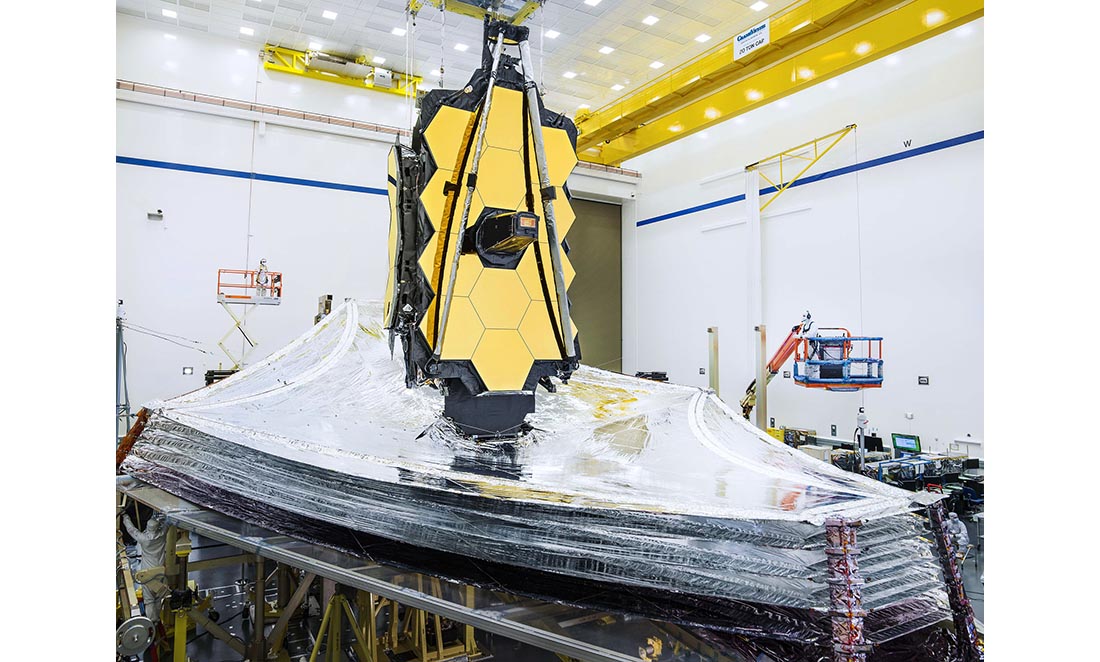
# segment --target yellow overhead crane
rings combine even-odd
[[[409,0],[406,10],[415,16],[425,5],[430,5],[439,9],[461,15],[481,19],[486,17],[504,21],[513,25],[519,25],[528,18],[542,5],[545,0],[517,1],[513,0],[439,0]]]
[[[388,85],[376,79],[376,68],[369,63],[366,56],[349,57],[310,51],[302,51],[275,45],[267,44],[264,48],[264,69],[272,71],[276,71],[383,92],[414,97],[423,78],[402,73],[387,70]]]
[[[590,162],[616,166],[629,159],[902,49],[983,16],[985,0],[808,0],[780,10],[769,18],[770,43],[735,61],[733,37],[646,85],[593,112],[576,116],[578,158]]]

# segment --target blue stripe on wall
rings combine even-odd
[[[984,130],[968,134],[874,159],[868,161],[805,177],[793,183],[792,188],[832,178],[941,150],[982,139],[984,138]],[[745,194],[735,196],[641,220],[636,223],[637,228],[643,226],[742,201],[745,199]],[[776,187],[768,187],[760,190],[760,196],[776,192]]]
[[[278,183],[346,191],[386,196],[388,192],[384,189],[339,183],[305,179],[226,169],[121,156],[116,156],[116,163],[181,171]]]

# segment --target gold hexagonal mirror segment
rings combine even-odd
[[[492,391],[522,390],[534,360],[519,331],[514,329],[486,329],[472,357],[473,365],[488,389]]]
[[[440,107],[431,122],[423,132],[423,136],[434,159],[438,168],[452,170],[456,168],[460,150],[468,133],[474,135],[470,127],[474,113],[445,105]]]
[[[517,329],[532,299],[523,285],[516,270],[489,268],[482,271],[471,292],[470,299],[487,329]]]
[[[484,332],[484,327],[473,306],[468,298],[463,296],[453,296],[451,304],[449,318],[446,323],[442,348],[440,355],[442,359],[455,360],[462,360],[471,358]]]
[[[522,148],[523,138],[523,128],[525,124],[522,92],[498,86],[493,90],[493,98],[485,135],[486,143],[490,146],[519,152]]]

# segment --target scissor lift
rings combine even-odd
[[[282,272],[232,269],[219,269],[217,283],[217,299],[235,323],[222,337],[217,344],[233,363],[232,369],[236,370],[242,367],[249,354],[256,347],[256,343],[244,327],[245,320],[255,306],[275,306],[281,303],[283,281]],[[239,358],[227,347],[226,342],[238,330],[248,345]],[[239,317],[230,307],[231,304],[247,306]]]

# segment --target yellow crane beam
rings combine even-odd
[[[519,25],[533,14],[542,4],[542,0],[530,0],[526,2],[512,15],[496,11],[491,8],[482,7],[475,3],[462,0],[410,0],[407,4],[407,11],[415,15],[426,5],[430,5],[445,11],[478,19],[480,20],[487,16],[494,19],[504,20],[514,25]]]
[[[308,67],[309,57],[308,52],[267,44],[264,48],[264,69],[298,75],[325,81],[338,83],[371,90],[406,96],[415,96],[422,77],[412,76],[402,72],[393,72],[394,85],[390,87],[375,85],[367,79],[314,70]],[[350,61],[367,66],[372,66],[366,59],[366,55],[358,58],[346,58]]]
[[[720,45],[644,87],[592,113],[578,116],[578,155],[582,160],[612,166],[835,76],[983,16],[985,0],[810,0],[783,10],[770,18],[771,43],[734,62],[732,39]]]

